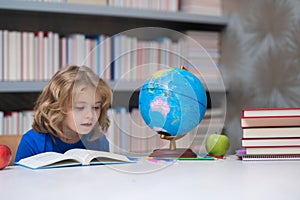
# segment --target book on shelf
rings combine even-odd
[[[242,115],[241,120],[241,126],[242,128],[259,127],[289,127],[293,126],[295,127],[300,126],[300,116],[278,116],[258,117],[243,117]]]
[[[241,147],[246,149],[246,155],[264,155],[287,154],[300,154],[300,146],[294,145],[296,146],[249,146],[245,147],[243,146]]]
[[[255,128],[245,128],[241,131],[243,131],[243,137],[246,138],[271,138],[276,137],[274,138],[287,137],[300,137],[300,127],[272,127],[268,128],[264,127],[261,128],[259,127]]]
[[[242,117],[261,117],[280,116],[300,116],[300,108],[246,108],[242,110]]]
[[[72,3],[83,4],[98,5],[108,5],[108,0],[66,0],[67,3]]]
[[[133,163],[134,162],[127,157],[123,155],[118,154],[109,152],[81,149],[72,149],[67,151],[63,154],[55,152],[46,152],[34,155],[30,157],[24,158],[14,164],[33,169],[54,168],[61,167],[74,166],[97,165],[129,163]]]
[[[189,0],[181,0],[180,3],[180,10],[184,12],[199,14],[212,15],[219,16],[223,15],[223,7],[222,0],[199,0],[195,1]]]
[[[169,11],[178,11],[178,7],[179,1],[177,0],[166,0],[162,1],[158,0],[144,1],[123,0],[122,1],[116,0],[108,0],[108,4],[109,6],[124,7],[140,9],[160,10]]]
[[[247,148],[248,147],[252,147],[259,146],[257,147],[264,146],[300,146],[300,139],[299,137],[295,138],[291,137],[289,138],[242,138],[242,146]]]

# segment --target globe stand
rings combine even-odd
[[[150,157],[165,158],[193,158],[197,157],[197,154],[195,153],[190,149],[180,148],[176,148],[176,140],[177,140],[183,137],[185,135],[175,136],[170,136],[165,134],[161,134],[160,132],[160,137],[161,139],[165,139],[170,141],[170,145],[169,149],[155,149],[150,155]]]

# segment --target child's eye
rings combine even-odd
[[[76,110],[83,110],[85,108],[83,107],[75,107]]]
[[[100,106],[96,106],[92,108],[95,110],[100,110]]]

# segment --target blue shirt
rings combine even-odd
[[[15,162],[17,162],[21,159],[41,153],[46,152],[54,152],[63,153],[70,149],[79,148],[89,149],[103,151],[109,151],[109,144],[107,139],[103,134],[97,139],[93,141],[88,140],[89,135],[84,135],[79,142],[73,144],[69,144],[64,142],[57,137],[53,136],[49,133],[42,133],[36,132],[32,129],[31,129],[23,135],[18,148],[16,155]]]

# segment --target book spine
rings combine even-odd
[[[241,128],[260,127],[292,127],[292,126],[296,127],[300,126],[300,117],[298,116],[283,116],[281,117],[245,117],[241,118]]]

